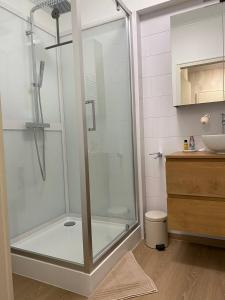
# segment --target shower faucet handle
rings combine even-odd
[[[154,156],[154,159],[161,158],[162,158],[163,154],[161,152],[157,152],[155,153],[151,153],[148,155],[153,156]]]
[[[30,122],[26,122],[25,125],[26,128],[29,129],[41,129],[50,128],[50,124],[48,123],[31,122]]]

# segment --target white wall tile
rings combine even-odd
[[[170,74],[171,72],[171,54],[169,53],[162,53],[162,54],[146,57],[143,58],[142,69],[142,73],[143,77],[155,76],[159,75]]]
[[[162,197],[148,197],[147,195],[146,199],[146,203],[147,203],[146,207],[147,211],[152,210],[160,210],[167,211],[167,203],[166,196]]]
[[[142,55],[143,57],[147,57],[151,55],[155,55],[163,53],[170,52],[170,33],[169,31],[165,31],[160,33],[149,36],[143,37],[142,42]]]
[[[176,116],[172,116],[170,117],[160,117],[158,120],[158,137],[173,137],[178,135],[179,130],[178,129],[177,122],[177,118]]]
[[[142,17],[141,22],[141,36],[143,37],[170,30],[170,17],[169,15],[156,17],[154,18],[150,18],[146,15]]]
[[[148,98],[158,96],[172,95],[172,79],[171,74],[167,74],[169,75],[164,75],[153,77],[145,77],[142,79],[143,83],[143,96],[144,98]]]
[[[159,148],[159,139],[157,138],[145,138],[144,140],[145,156],[149,154],[149,153],[153,153],[158,152]]]
[[[173,107],[173,99],[172,95],[168,95],[164,96],[158,97],[159,109],[159,117],[166,117],[175,116],[177,113],[177,108]]]
[[[161,178],[151,177],[146,177],[146,195],[152,197],[164,197],[165,193],[166,193],[164,184],[162,184],[162,180]]]
[[[155,159],[154,156],[151,156],[148,154],[158,152],[159,150],[159,146],[157,150],[153,152],[149,152],[145,157],[145,161],[146,167],[145,169],[146,177],[158,178],[158,179],[162,178],[163,174],[164,174],[163,170],[164,166],[163,159]]]
[[[143,107],[144,111],[143,112],[144,118],[152,117],[156,118],[157,117],[167,117],[176,116],[177,114],[177,108],[173,107],[172,100],[172,95],[166,95],[164,96],[158,96],[149,98],[145,98],[143,101]]]
[[[162,152],[164,156],[172,153],[177,151],[181,151],[183,148],[183,142],[184,138],[182,137],[167,137],[169,138],[164,137],[159,139],[159,148]]]
[[[144,118],[155,117],[159,117],[160,112],[159,107],[160,104],[159,99],[161,98],[157,97],[152,97],[154,98],[148,98],[144,99],[143,104],[144,113],[143,111]]]
[[[144,120],[144,137],[151,138],[155,138],[159,136],[159,129],[158,124],[159,118],[147,118],[145,119]]]

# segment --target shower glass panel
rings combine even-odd
[[[93,253],[94,259],[97,257],[125,234],[137,223],[135,203],[134,176],[133,134],[132,129],[132,102],[128,34],[128,21],[126,17],[115,21],[108,22],[104,24],[87,29],[82,32],[83,42],[84,75],[85,91],[86,114],[88,143],[89,172],[92,227],[92,235]]]
[[[1,39],[0,50],[0,85],[4,138],[7,189],[9,212],[9,223],[12,251],[21,254],[28,253],[33,257],[43,259],[55,259],[58,263],[67,262],[78,265],[84,265],[81,208],[79,145],[80,137],[78,131],[75,89],[71,78],[75,81],[75,75],[70,67],[73,63],[73,55],[69,61],[64,57],[72,50],[64,47],[64,53],[60,53],[60,48],[55,48],[46,51],[46,47],[56,44],[55,22],[47,10],[39,10],[34,15],[33,39],[35,48],[35,60],[38,73],[41,60],[45,63],[42,85],[40,91],[41,95],[43,116],[45,123],[49,123],[50,127],[44,129],[45,134],[46,178],[44,182],[40,171],[32,128],[26,128],[26,122],[32,123],[36,122],[33,71],[33,64],[31,54],[31,44],[30,25],[26,17],[22,17],[1,7],[0,12]],[[41,129],[37,129],[39,150],[42,151],[42,140]]]
[[[86,29],[82,29],[84,79],[85,97],[83,101],[86,114],[86,132],[88,143],[89,182],[91,209],[92,240],[93,256],[94,260],[105,250],[121,238],[137,223],[135,203],[133,149],[131,80],[128,35],[128,21],[123,12],[117,12],[115,3],[111,1],[100,1],[104,5],[110,5],[112,14],[120,19],[106,23],[98,19],[101,25],[89,27],[83,24]],[[65,122],[70,119],[73,123],[73,114],[70,110],[70,103],[74,103],[74,92],[70,82],[74,80],[74,65],[70,63],[73,59],[73,45],[69,44],[60,48],[62,67],[62,75],[65,104],[64,108],[68,113]],[[77,214],[72,195],[76,192],[75,163],[68,163],[68,170],[71,174],[68,179],[70,183],[69,194],[71,212]],[[71,29],[66,23],[65,34],[61,36],[61,43],[72,40]],[[90,11],[97,1],[88,3],[88,10],[85,10],[86,21],[90,21]],[[68,126],[68,136],[74,137],[76,128],[73,126]],[[68,150],[72,153],[67,157],[73,157],[76,143]],[[81,12],[82,24],[85,17]],[[86,3],[80,2],[82,9]],[[67,118],[70,113],[71,117]]]

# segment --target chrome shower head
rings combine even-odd
[[[72,11],[71,10],[71,3],[67,0],[33,0],[31,1],[37,5],[34,8],[34,10],[41,9],[43,9],[50,13],[51,13],[53,9],[57,9],[61,15],[62,14]]]
[[[29,32],[33,37],[32,30],[34,23],[34,14],[37,10],[42,9],[50,13],[52,18],[55,19],[56,23],[56,33],[57,43],[51,46],[46,47],[45,49],[47,50],[67,44],[72,43],[72,41],[70,41],[62,43],[60,41],[60,30],[59,21],[60,15],[71,11],[71,4],[69,0],[30,0],[37,5],[33,7],[30,12],[30,19],[31,29]]]
[[[63,1],[54,1],[58,3],[56,3],[52,5],[49,6],[54,9],[58,9],[59,13],[62,14],[66,13],[71,11],[71,6],[70,2],[66,0],[61,0]]]

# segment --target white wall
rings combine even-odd
[[[155,5],[164,4],[166,3],[169,4],[174,2],[174,0],[123,0],[123,1],[128,8],[133,11],[141,10],[147,8],[155,6]]]
[[[15,0],[2,0],[1,3],[2,4],[6,3],[8,5],[15,8],[17,10],[21,12],[23,12],[28,15],[30,11],[30,10],[34,5],[31,1],[27,0],[19,0],[21,1]]]
[[[124,15],[124,12],[121,10],[119,13],[116,9],[115,0],[80,0],[81,10],[81,20],[82,26],[98,23],[102,21],[106,21],[106,20],[119,17]],[[182,2],[186,0],[123,0],[124,4],[132,11],[140,10],[160,4],[171,4],[177,2]],[[71,30],[71,23],[65,14],[62,18],[62,25],[63,31]]]
[[[81,10],[81,20],[83,26],[88,25],[105,20],[117,17],[123,15],[123,13],[116,10],[115,1],[113,0],[80,0]],[[124,4],[132,11],[140,10],[160,4],[171,4],[171,3],[184,1],[186,0],[123,0]],[[0,5],[5,6],[9,8],[13,8],[17,12],[23,15],[28,17],[31,9],[34,5],[30,0],[0,0]],[[35,13],[35,21],[40,25],[44,26],[48,30],[55,33],[55,23],[46,12],[40,10]],[[61,28],[63,32],[66,31],[71,30],[71,23],[70,16],[67,14],[61,16]]]
[[[86,12],[87,16],[91,11],[96,14],[106,14],[111,11],[114,6],[114,0],[82,0],[81,3],[84,10],[90,10]],[[131,10],[138,10],[146,8],[152,6],[164,3],[169,3],[174,1],[172,0],[123,0],[123,1],[127,7]],[[21,11],[28,13],[30,9],[33,5],[29,0],[3,0],[0,2],[6,3],[12,6]]]
[[[183,140],[193,134],[197,143],[197,148],[202,147],[201,135],[205,133],[221,133],[221,117],[220,113],[224,111],[225,107],[223,103],[209,104],[177,108],[173,108],[172,97],[172,79],[170,33],[170,15],[175,13],[175,8],[171,8],[160,13],[151,14],[143,16],[141,22],[142,69],[144,113],[144,133],[145,153],[147,209],[166,209],[165,159],[159,160],[155,160],[149,156],[149,153],[162,151],[164,155],[177,151],[182,150]],[[210,111],[213,115],[209,126],[204,127],[200,124],[199,120],[202,115]]]
[[[82,0],[81,3],[81,11],[82,23],[83,25],[88,24],[90,24],[103,19],[112,18],[122,14],[117,12],[115,5],[115,1],[113,0]],[[185,0],[130,0],[122,0],[125,5],[132,11],[142,10],[143,9],[155,6],[155,5],[164,4],[169,4],[177,2],[182,2]]]

